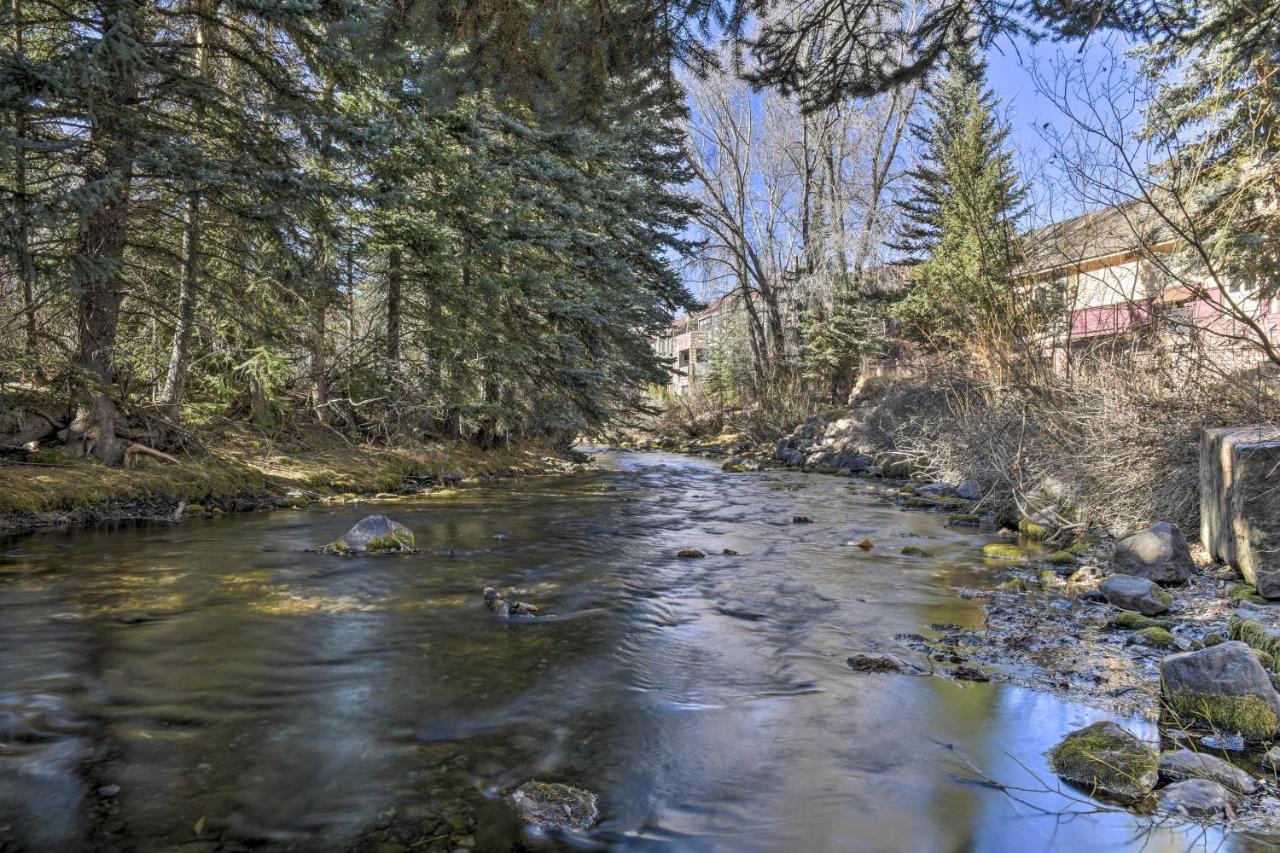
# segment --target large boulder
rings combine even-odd
[[[340,538],[327,545],[324,550],[336,553],[380,553],[409,552],[415,550],[415,538],[413,533],[405,526],[381,514],[365,517]]]
[[[1127,803],[1135,802],[1148,796],[1158,781],[1158,761],[1156,752],[1129,732],[1112,721],[1100,721],[1067,735],[1050,753],[1051,766],[1058,776],[1087,790],[1092,794]]]
[[[982,495],[982,490],[980,485],[976,480],[970,479],[965,479],[955,488],[955,495],[960,498],[966,500],[978,500]]]
[[[1145,616],[1153,616],[1166,612],[1172,602],[1170,594],[1157,586],[1154,582],[1145,578],[1122,574],[1115,574],[1106,578],[1100,585],[1099,590],[1108,603],[1123,610],[1135,611]]]
[[[1164,702],[1176,715],[1185,721],[1205,724],[1225,734],[1238,733],[1248,740],[1269,740],[1276,732],[1280,717],[1280,698],[1253,650],[1243,642],[1228,641],[1200,650],[1169,655],[1161,663],[1161,685]]]
[[[1145,578],[1161,584],[1176,584],[1185,582],[1195,574],[1195,568],[1186,541],[1178,527],[1172,523],[1161,522],[1126,537],[1117,543],[1113,564],[1115,571]]]
[[[1207,779],[1241,794],[1251,794],[1258,789],[1260,783],[1252,775],[1222,759],[1210,754],[1182,749],[1161,754],[1159,761],[1159,774],[1162,781],[1171,783],[1185,781],[1189,779]]]
[[[599,818],[598,799],[594,793],[564,784],[530,781],[519,787],[512,795],[512,799],[523,821],[538,830],[565,830],[573,832],[581,832],[591,828]]]
[[[1215,818],[1232,818],[1238,813],[1241,804],[1238,796],[1223,786],[1211,780],[1197,778],[1175,783],[1162,789],[1159,806],[1162,811],[1198,819]]]

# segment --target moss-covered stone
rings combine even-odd
[[[1278,722],[1276,712],[1269,703],[1260,697],[1251,695],[1207,695],[1188,692],[1178,692],[1166,697],[1172,711],[1181,718],[1194,720],[1224,732],[1238,732],[1248,740],[1257,741],[1269,739],[1274,735]]]
[[[1255,620],[1244,618],[1237,616],[1232,616],[1228,623],[1228,638],[1232,640],[1238,640],[1245,643],[1255,649],[1266,652],[1273,657],[1280,656],[1280,636],[1275,636]]]
[[[1236,583],[1230,585],[1227,591],[1227,595],[1230,600],[1237,602],[1246,602],[1256,604],[1266,604],[1267,600],[1258,594],[1254,585]]]
[[[957,512],[948,516],[947,523],[951,525],[966,526],[978,526],[981,522],[981,516],[974,513]]]
[[[1059,565],[1066,565],[1075,563],[1075,555],[1071,552],[1067,550],[1060,550],[1054,552],[1047,557],[1047,561],[1052,564]]]
[[[1153,648],[1176,648],[1176,643],[1174,637],[1167,629],[1157,626],[1151,626],[1135,632],[1130,638],[1130,642],[1137,645],[1141,645]]]
[[[1113,722],[1100,721],[1070,734],[1050,752],[1050,760],[1055,773],[1068,781],[1083,787],[1091,793],[1127,803],[1139,801],[1148,796],[1158,780],[1158,757],[1155,751]]]
[[[910,461],[904,460],[890,461],[881,466],[882,472],[885,477],[896,478],[910,477],[914,469],[914,465]]]
[[[1025,581],[1020,578],[1012,578],[1000,583],[997,587],[998,590],[1004,592],[1014,592],[1018,593],[1025,592],[1027,588]]]
[[[1108,627],[1119,630],[1139,631],[1150,628],[1159,628],[1167,630],[1171,628],[1173,623],[1168,620],[1154,619],[1133,611],[1122,611],[1114,616],[1108,623]]]
[[[1042,540],[1046,539],[1051,535],[1053,531],[1043,525],[1026,518],[1021,518],[1018,523],[1018,531],[1032,540]]]
[[[1255,656],[1264,668],[1270,671],[1274,671],[1276,667],[1276,659],[1269,653],[1260,649],[1253,650]]]
[[[907,545],[900,550],[903,555],[910,556],[926,557],[931,556],[929,552],[917,546]]]
[[[983,547],[983,554],[986,559],[1013,562],[1020,562],[1028,559],[1027,553],[1016,545],[1008,543],[990,543]]]
[[[1078,539],[1074,542],[1066,549],[1072,554],[1078,556],[1082,556],[1089,553],[1098,546],[1099,540],[1095,537],[1086,536]]]
[[[1044,587],[1054,587],[1063,586],[1067,583],[1062,577],[1052,570],[1048,569],[1041,569],[1037,574],[1037,581]]]
[[[1226,638],[1217,632],[1210,632],[1205,637],[1203,643],[1204,648],[1218,645],[1226,641]]]

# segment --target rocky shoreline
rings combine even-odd
[[[665,436],[624,443],[631,448],[689,453],[722,460],[725,471],[746,472],[780,468],[866,480],[870,492],[908,512],[944,513],[948,525],[971,526],[995,541],[974,548],[991,571],[991,582],[981,588],[956,589],[959,595],[984,601],[985,625],[980,630],[936,623],[922,633],[893,637],[899,652],[854,653],[848,661],[854,672],[941,676],[963,681],[999,680],[1085,703],[1123,717],[1144,717],[1160,727],[1160,744],[1139,744],[1147,772],[1119,798],[1106,787],[1123,788],[1106,757],[1066,763],[1050,760],[1060,777],[1088,793],[1133,810],[1211,823],[1225,823],[1242,832],[1280,832],[1280,745],[1280,662],[1280,602],[1271,604],[1227,566],[1215,562],[1200,545],[1191,546],[1176,525],[1159,522],[1141,530],[1084,530],[1069,523],[1070,511],[1046,492],[1021,510],[990,499],[979,482],[931,482],[914,461],[857,445],[855,422],[845,418],[827,423],[807,423],[773,442],[755,443],[732,433],[709,441]],[[1239,773],[1239,784],[1223,784],[1228,773]],[[1082,734],[1064,732],[1064,743]],[[1171,763],[1186,772],[1166,771]]]

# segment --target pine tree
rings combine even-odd
[[[927,100],[931,115],[928,123],[918,125],[913,132],[920,145],[920,164],[912,173],[912,190],[902,207],[909,223],[898,246],[919,262],[912,271],[909,295],[894,310],[915,335],[941,347],[982,338],[988,345],[1007,338],[1016,254],[1016,223],[1023,213],[1025,194],[1007,148],[1008,128],[997,118],[995,96],[985,85],[985,66],[970,53],[960,49],[949,58],[945,77],[929,86]]]

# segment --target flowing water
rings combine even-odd
[[[956,592],[994,582],[980,557],[981,534],[945,528],[939,515],[903,513],[856,481],[783,472],[726,475],[712,462],[667,455],[602,454],[594,473],[505,484],[394,505],[385,511],[416,531],[421,554],[356,558],[305,552],[344,533],[370,506],[330,507],[27,536],[0,548],[0,850],[500,850],[520,845],[682,850],[879,851],[1273,849],[1263,842],[1094,808],[1083,794],[1055,794],[1043,752],[1066,732],[1106,715],[1102,711],[1003,684],[852,672],[844,661],[852,651],[900,650],[895,634],[926,631],[929,623],[982,624],[982,604]],[[587,838],[538,840],[511,824],[501,793],[534,778],[575,784],[600,794],[603,820]],[[485,585],[517,590],[547,617],[502,622],[480,604]],[[932,558],[901,556],[907,543],[927,548]],[[705,559],[676,559],[682,546],[705,550]],[[1000,790],[972,782],[984,777],[1025,790]],[[1143,721],[1124,721],[1145,738],[1156,733]],[[869,552],[845,544],[866,536],[877,544]]]

